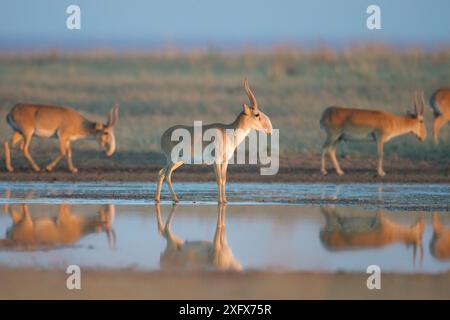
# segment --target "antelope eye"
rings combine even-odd
[[[260,117],[260,114],[258,113],[259,114],[255,114],[255,117]]]

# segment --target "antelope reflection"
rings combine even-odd
[[[439,260],[450,260],[450,228],[445,226],[442,222],[439,214],[435,213],[433,215],[433,235],[432,239],[430,243],[430,251],[433,256]]]
[[[161,269],[170,270],[205,270],[228,271],[242,271],[241,263],[234,257],[231,249],[228,244],[226,234],[226,205],[220,205],[218,208],[217,223],[213,241],[190,241],[181,239],[172,233],[171,226],[178,205],[173,206],[164,226],[162,221],[160,204],[156,205],[158,227],[159,233],[166,239],[166,247],[160,258]]]
[[[80,239],[89,234],[96,233],[105,232],[109,243],[110,247],[115,247],[115,233],[113,229],[113,224],[115,216],[115,205],[105,205],[100,208],[98,214],[87,216],[73,214],[70,205],[65,204],[59,205],[59,214],[55,217],[48,215],[37,217],[33,217],[27,204],[22,204],[18,207],[7,205],[5,207],[5,213],[10,214],[13,224],[7,231],[5,239],[0,239],[0,250],[39,250],[56,248],[77,243]]]
[[[362,250],[372,248],[380,248],[395,243],[403,243],[408,246],[413,245],[413,263],[415,260],[417,247],[420,247],[420,259],[423,260],[423,252],[422,239],[425,227],[425,222],[422,216],[412,226],[408,227],[393,221],[386,217],[381,210],[377,212],[375,216],[340,216],[334,207],[321,207],[321,211],[326,220],[326,224],[320,233],[320,239],[323,245],[329,250],[333,251],[356,250]]]

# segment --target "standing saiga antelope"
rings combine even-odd
[[[378,110],[358,109],[335,106],[329,107],[324,111],[320,120],[320,127],[326,131],[327,137],[322,150],[321,171],[325,176],[328,173],[325,166],[325,158],[327,151],[339,176],[344,174],[336,158],[336,151],[337,143],[342,140],[363,139],[371,136],[378,143],[378,167],[377,171],[379,176],[386,176],[383,167],[383,160],[384,144],[393,138],[402,135],[411,133],[415,134],[420,141],[425,141],[427,134],[426,126],[424,122],[425,100],[422,92],[422,104],[420,113],[418,109],[418,97],[416,92],[414,102],[415,109],[414,113],[403,115],[397,115],[387,112]]]
[[[273,129],[269,117],[260,110],[256,99],[246,80],[244,80],[244,87],[252,106],[243,103],[243,110],[232,123],[228,124],[216,123],[208,125],[204,125],[202,129],[215,132],[217,136],[221,136],[223,140],[221,146],[223,147],[215,149],[215,159],[212,165],[214,169],[217,181],[219,192],[219,203],[226,203],[226,190],[225,188],[228,162],[238,145],[242,142],[252,129],[266,132],[267,134],[271,134]],[[185,163],[180,157],[173,159],[171,153],[173,148],[179,141],[173,141],[172,137],[175,130],[180,129],[186,130],[190,133],[191,141],[192,158],[201,156],[206,145],[201,136],[197,138],[194,134],[194,127],[188,126],[176,125],[166,130],[161,137],[161,148],[167,161],[164,168],[159,171],[159,176],[155,200],[158,204],[160,200],[161,187],[165,179],[172,194],[174,202],[178,202],[179,200],[172,186],[171,176],[175,170]],[[196,150],[193,145],[199,143],[201,146],[201,150]],[[233,130],[233,138],[227,134],[229,130]]]
[[[431,97],[430,102],[433,112],[435,118],[433,126],[434,141],[437,145],[438,142],[439,130],[448,122],[450,121],[450,88],[441,88],[436,91]]]
[[[36,164],[29,151],[29,147],[33,136],[44,138],[50,138],[54,137],[59,139],[60,149],[60,153],[50,164],[46,166],[46,171],[52,171],[59,162],[67,155],[67,160],[69,169],[73,174],[78,171],[72,162],[72,153],[71,142],[80,139],[90,137],[95,137],[98,141],[101,149],[104,149],[107,155],[110,156],[115,152],[116,146],[114,131],[114,127],[118,121],[118,106],[114,106],[111,110],[106,124],[90,121],[74,109],[66,107],[31,104],[16,104],[7,115],[7,122],[14,131],[11,141],[12,147],[21,141],[20,148],[27,159],[35,171],[40,171],[40,167]],[[4,142],[5,150],[6,166],[8,171],[12,172],[11,155],[9,141]]]

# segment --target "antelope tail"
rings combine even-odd
[[[436,94],[437,93],[433,94],[429,101],[431,106],[433,110],[434,116],[436,117],[442,115],[442,112],[436,100]]]

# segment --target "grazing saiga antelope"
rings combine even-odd
[[[422,216],[412,226],[408,227],[393,221],[386,217],[382,211],[377,212],[376,216],[342,216],[332,207],[321,207],[321,211],[326,220],[326,224],[320,232],[320,239],[326,248],[333,251],[353,250],[383,247],[390,244],[397,243],[403,243],[407,245],[413,245],[413,261],[415,261],[416,249],[419,246],[421,254],[421,261],[423,258],[423,252],[422,239],[425,227],[425,222]]]
[[[270,135],[273,129],[269,117],[260,110],[256,99],[246,80],[244,80],[244,87],[252,106],[243,103],[243,110],[233,122],[229,124],[216,123],[202,126],[203,131],[210,130],[216,133],[216,136],[221,136],[223,140],[221,145],[222,147],[215,150],[215,158],[213,166],[217,181],[219,192],[219,203],[226,203],[226,190],[225,188],[228,162],[238,145],[242,142],[252,129],[265,132]],[[186,130],[190,133],[191,141],[192,158],[202,156],[204,149],[207,145],[207,142],[203,141],[203,137],[196,137],[194,134],[194,127],[188,126],[176,125],[166,130],[161,137],[161,149],[165,157],[166,161],[164,168],[159,171],[159,175],[155,200],[158,204],[160,200],[161,187],[165,179],[171,192],[174,202],[178,202],[179,200],[173,188],[171,178],[174,171],[186,162],[180,158],[173,159],[171,154],[173,147],[179,143],[178,141],[173,141],[172,137],[175,130],[182,129]],[[227,134],[227,130],[233,130],[234,133],[232,138]],[[201,150],[197,150],[194,147],[197,143],[201,145]]]
[[[384,144],[393,138],[402,135],[411,133],[415,134],[420,141],[425,141],[427,134],[426,126],[424,122],[425,100],[422,92],[422,104],[420,113],[418,109],[418,97],[416,92],[414,102],[414,113],[403,115],[397,115],[387,112],[378,110],[358,109],[335,106],[327,108],[323,113],[320,120],[320,127],[326,131],[327,137],[322,150],[321,167],[321,171],[325,176],[328,173],[325,165],[325,157],[328,152],[338,175],[343,175],[344,173],[339,164],[336,157],[336,150],[338,142],[342,140],[362,139],[370,137],[377,142],[378,148],[378,166],[377,171],[379,176],[385,176],[383,165],[383,160]]]
[[[90,121],[74,109],[66,107],[31,104],[16,104],[7,115],[7,122],[14,131],[11,141],[11,147],[21,141],[20,148],[27,159],[35,171],[40,171],[40,167],[36,164],[29,151],[29,147],[33,136],[44,138],[49,138],[54,137],[59,139],[60,149],[60,153],[46,168],[47,171],[52,171],[59,162],[67,155],[67,160],[69,169],[73,174],[79,170],[73,165],[71,142],[80,139],[90,137],[96,137],[101,148],[105,150],[106,154],[110,156],[115,152],[116,146],[114,131],[114,127],[118,121],[118,106],[114,106],[111,110],[108,120],[106,124]],[[12,172],[11,155],[9,141],[4,141],[6,165],[8,171]]]
[[[437,145],[439,137],[439,131],[446,123],[450,121],[450,88],[442,88],[433,93],[430,99],[430,104],[433,110],[434,118],[435,116],[433,127],[434,141]]]
[[[164,251],[161,255],[160,264],[162,269],[177,270],[206,270],[229,271],[242,271],[242,266],[234,256],[231,249],[228,244],[226,233],[226,204],[219,205],[219,209],[215,234],[212,242],[206,241],[184,241],[172,233],[171,228],[171,224],[178,205],[173,205],[169,216],[164,227],[162,222],[160,204],[156,205],[158,228],[159,232],[166,239],[166,247]]]
[[[5,212],[9,213],[14,224],[7,230],[6,239],[0,239],[0,250],[39,250],[56,248],[77,243],[81,238],[91,233],[105,232],[107,236],[110,247],[114,248],[115,244],[115,233],[113,229],[113,224],[115,216],[115,205],[106,205],[101,207],[97,215],[83,216],[85,215],[76,215],[72,213],[69,205],[62,204],[59,208],[59,213],[57,217],[46,216],[48,215],[33,218],[30,212],[27,204],[20,204],[20,210],[15,209],[9,205],[5,207]]]
[[[442,261],[450,259],[450,228],[445,226],[442,222],[440,217],[438,213],[433,213],[433,235],[432,239],[430,243],[430,251],[433,256]]]

